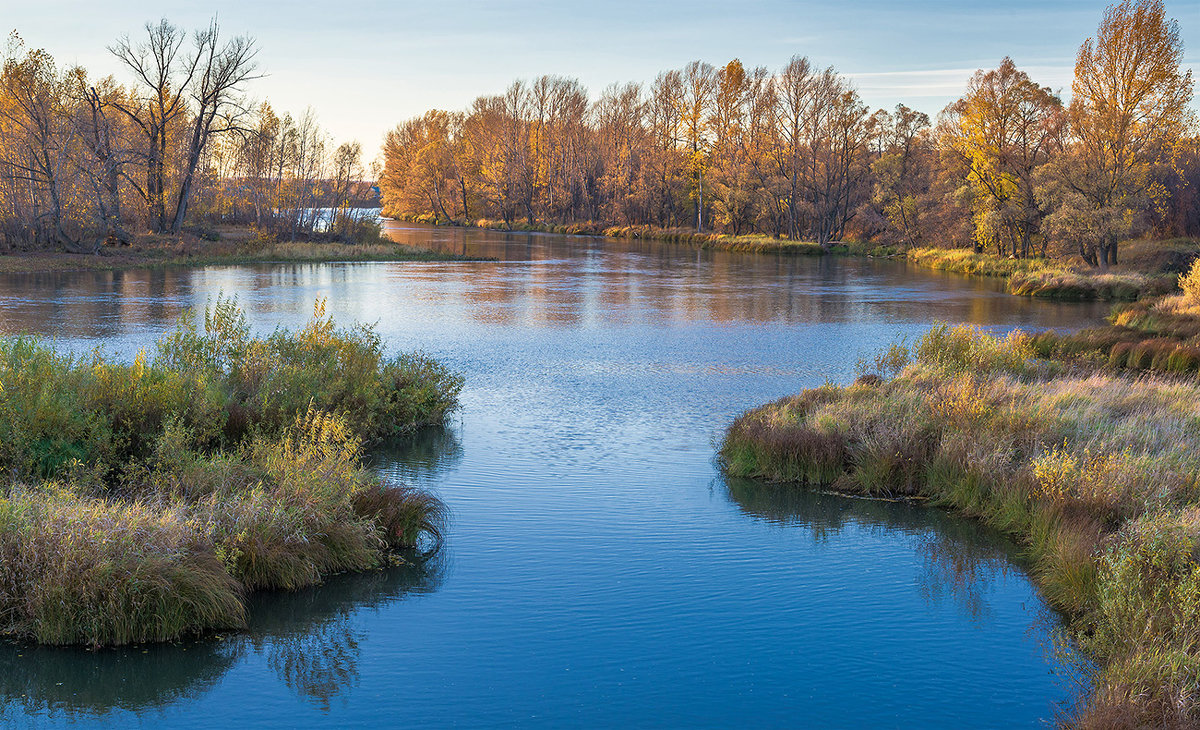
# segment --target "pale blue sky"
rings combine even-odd
[[[1107,3],[1099,0],[981,2],[932,0],[905,3],[876,0],[723,0],[553,2],[546,0],[367,1],[331,3],[327,0],[217,0],[203,4],[184,1],[0,0],[0,28],[18,30],[30,46],[46,48],[64,63],[80,63],[97,73],[121,72],[104,48],[121,34],[137,35],[146,21],[164,17],[191,29],[204,24],[215,12],[226,33],[252,33],[260,43],[262,64],[269,75],[252,86],[255,97],[269,98],[277,110],[298,111],[312,105],[324,126],[340,140],[357,139],[373,153],[388,128],[431,107],[463,108],[479,94],[500,92],[513,79],[553,73],[580,78],[594,96],[611,81],[650,81],[659,71],[699,58],[717,65],[737,56],[748,66],[780,67],[797,52],[851,76],[868,104],[890,108],[900,101],[933,115],[959,94],[974,69],[994,66],[1008,54],[1039,83],[1069,91],[1074,55],[1081,41],[1095,31]],[[1167,13],[1181,22],[1189,67],[1200,69],[1200,0],[1166,0]]]

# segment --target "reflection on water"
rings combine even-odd
[[[14,722],[17,714],[75,720],[100,719],[119,711],[141,713],[202,695],[218,683],[231,668],[255,654],[264,655],[278,679],[301,697],[324,709],[357,678],[362,630],[354,626],[350,616],[365,609],[378,608],[410,595],[428,593],[438,588],[441,564],[436,561],[422,564],[412,563],[377,571],[335,577],[320,586],[291,593],[259,593],[250,600],[250,624],[246,632],[170,645],[140,646],[91,651],[75,648],[0,645],[0,691],[5,707],[0,719]]]
[[[368,572],[333,576],[319,586],[292,592],[259,592],[247,599],[249,625],[244,631],[178,643],[88,651],[77,648],[0,644],[0,720],[16,721],[17,715],[82,721],[107,717],[120,710],[137,715],[200,696],[219,683],[230,669],[252,656],[264,657],[273,674],[299,697],[325,712],[358,681],[363,643],[369,640],[364,629],[352,620],[353,615],[369,609],[378,610],[404,598],[428,594],[438,589],[446,565],[440,555],[426,557],[404,550],[394,556],[399,565]],[[377,450],[373,457],[385,464],[401,458],[409,474],[433,474],[439,466],[453,463],[462,450],[452,431],[442,428],[426,428],[409,438]]]
[[[425,427],[412,435],[381,444],[372,449],[370,460],[372,466],[382,470],[385,476],[409,484],[429,485],[435,483],[437,479],[462,459],[462,448],[452,426]]]
[[[24,274],[0,274],[0,334],[49,333],[58,338],[81,337],[103,339],[121,336],[140,323],[150,321],[174,321],[191,302],[188,296],[191,287],[177,272],[160,269],[147,270],[56,272]]]
[[[231,639],[243,648],[266,653],[269,665],[283,682],[299,696],[326,710],[334,699],[355,685],[358,679],[361,644],[368,640],[367,633],[350,618],[366,608],[376,609],[407,596],[432,593],[440,583],[443,564],[436,556],[428,561],[411,560],[408,564],[383,570],[334,577],[321,586],[293,594],[266,593],[255,596],[248,607],[252,618],[248,633]]]
[[[1007,578],[1009,570],[1018,559],[1018,552],[1011,542],[979,524],[953,516],[939,509],[904,501],[850,497],[788,485],[770,484],[746,479],[722,477],[722,481],[731,500],[746,514],[776,526],[809,531],[815,541],[828,540],[846,527],[847,523],[888,532],[900,531],[916,536],[923,559],[918,577],[919,592],[930,603],[952,600],[964,617],[974,622],[985,620],[990,612],[988,594],[993,582]]]
[[[16,726],[390,726],[401,717],[407,726],[643,726],[1035,727],[1072,693],[1058,679],[1065,662],[1042,649],[1054,624],[1008,547],[974,523],[933,509],[722,479],[713,466],[713,443],[727,422],[748,408],[829,380],[847,382],[856,359],[902,336],[914,338],[936,319],[1002,329],[1079,327],[1102,320],[1105,305],[1056,303],[1007,296],[994,283],[908,268],[904,262],[731,254],[651,242],[392,226],[391,236],[499,261],[205,267],[193,270],[0,276],[0,333],[34,332],[80,352],[99,346],[124,358],[153,343],[185,309],[235,294],[257,332],[302,325],[321,296],[339,322],[375,322],[389,352],[423,349],[468,376],[460,410],[450,424],[377,449],[371,463],[386,476],[437,492],[451,510],[450,527],[436,564],[337,578],[312,591],[255,596],[250,632],[172,646],[97,652],[9,647],[0,649],[0,719]]]
[[[453,228],[429,228],[390,221],[386,231],[393,240],[454,253],[497,258],[503,265],[463,263],[477,279],[471,291],[472,316],[500,325],[527,320],[562,326],[585,325],[598,317],[625,324],[645,321],[647,317],[683,322],[702,320],[724,323],[769,322],[854,322],[880,316],[899,321],[929,317],[1011,326],[1061,327],[1062,310],[1043,301],[1007,295],[998,279],[965,277],[916,267],[904,261],[832,257],[748,255],[640,240],[591,238]],[[1071,308],[1071,320],[1099,321],[1108,310],[1104,303],[1088,303]],[[428,280],[429,292],[438,297],[438,287]]]

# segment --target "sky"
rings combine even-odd
[[[106,49],[117,37],[143,35],[145,22],[165,17],[185,29],[200,28],[215,15],[225,35],[250,34],[257,40],[265,76],[247,89],[254,98],[269,99],[276,111],[299,113],[309,106],[337,141],[359,140],[369,155],[377,151],[388,128],[432,108],[464,109],[476,96],[501,92],[513,79],[555,74],[578,78],[595,98],[610,82],[651,81],[659,72],[698,59],[719,65],[737,57],[748,67],[763,65],[775,71],[797,53],[850,76],[869,106],[890,108],[901,102],[933,115],[961,94],[970,75],[978,68],[993,68],[1007,54],[1038,83],[1068,93],[1078,44],[1095,32],[1107,3],[1102,0],[976,2],[972,0],[722,0],[603,0],[567,2],[544,0],[363,0],[335,3],[324,0],[97,1],[0,0],[0,30],[16,30],[30,47],[47,49],[62,65],[83,64],[94,75],[127,75]],[[1168,15],[1180,21],[1187,65],[1200,72],[1200,0],[1165,0]]]

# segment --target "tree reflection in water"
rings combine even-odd
[[[1020,565],[1019,553],[1009,541],[981,524],[924,505],[886,500],[855,498],[792,485],[769,484],[752,480],[727,478],[722,480],[728,497],[744,513],[772,525],[808,529],[817,542],[829,540],[850,525],[869,530],[899,531],[913,536],[923,557],[916,585],[920,593],[929,604],[952,599],[966,617],[979,624],[990,614],[987,596],[993,583],[1002,578],[1016,565]]]

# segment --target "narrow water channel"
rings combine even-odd
[[[186,270],[0,276],[0,333],[36,332],[81,352],[98,346],[126,357],[151,344],[185,310],[224,294],[237,296],[255,329],[301,325],[320,296],[341,322],[375,322],[390,351],[422,349],[467,374],[462,408],[450,425],[372,456],[387,474],[432,489],[448,503],[452,516],[443,552],[427,565],[337,578],[314,590],[257,597],[249,632],[177,644],[95,652],[0,645],[0,724],[15,726],[304,727],[1039,727],[1075,690],[1050,643],[1057,620],[1038,597],[1010,546],[973,523],[933,509],[722,479],[714,463],[714,443],[724,425],[744,409],[826,381],[849,381],[857,358],[941,320],[993,327],[1074,328],[1099,321],[1108,307],[1035,301],[1004,295],[994,284],[910,268],[901,262],[726,254],[664,244],[391,225],[396,239],[499,261],[212,267]]]

